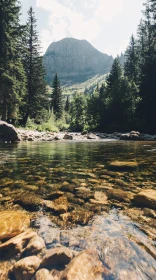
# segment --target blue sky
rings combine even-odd
[[[37,20],[38,30],[43,52],[45,52],[50,43],[60,40],[66,37],[71,37],[79,39],[86,39],[96,48],[100,51],[107,54],[115,56],[125,51],[131,35],[136,33],[137,27],[142,16],[141,10],[143,9],[143,4],[144,0],[21,0],[22,8],[22,22],[25,22],[27,18],[27,11],[31,5],[34,9]]]

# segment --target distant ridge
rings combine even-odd
[[[51,84],[53,78],[55,73],[57,72],[63,86],[64,85],[69,86],[73,84],[85,82],[87,80],[99,74],[106,74],[109,72],[113,62],[113,57],[106,54],[102,53],[93,47],[88,41],[84,40],[80,40],[72,38],[65,38],[57,42],[53,42],[48,48],[43,58],[43,63],[45,67],[46,71],[46,79],[49,84]]]

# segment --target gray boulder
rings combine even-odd
[[[0,121],[0,141],[9,141],[14,142],[19,141],[21,140],[19,136],[17,131],[13,125],[6,123],[8,122]]]

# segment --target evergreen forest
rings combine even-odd
[[[110,72],[100,87],[98,83],[95,89],[88,93],[83,93],[75,92],[70,96],[63,94],[63,90],[60,83],[57,72],[49,88],[45,81],[45,71],[41,54],[41,50],[39,38],[37,31],[37,23],[34,12],[31,6],[28,12],[28,19],[24,26],[20,21],[21,6],[18,0],[0,0],[0,116],[1,120],[12,123],[19,127],[23,127],[40,130],[55,131],[61,130],[80,131],[86,130],[91,131],[98,131],[110,133],[115,131],[124,132],[132,130],[136,130],[152,134],[156,133],[156,30],[156,0],[146,0],[143,9],[143,14],[138,27],[136,36],[132,35],[129,42],[127,49],[124,55],[124,64],[121,64],[120,56],[115,58]]]

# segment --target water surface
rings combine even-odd
[[[81,142],[60,141],[58,142],[41,142],[34,143],[28,142],[16,144],[1,144],[0,149],[0,192],[3,196],[0,206],[0,210],[9,209],[22,209],[28,211],[32,220],[32,227],[40,233],[44,238],[48,248],[53,247],[57,242],[80,251],[86,248],[93,247],[97,249],[101,259],[104,264],[111,271],[107,279],[156,279],[156,252],[155,248],[156,244],[156,211],[151,209],[141,208],[134,204],[132,199],[116,197],[108,197],[107,203],[102,205],[94,202],[82,190],[79,194],[76,190],[79,187],[84,187],[88,189],[93,196],[95,192],[101,192],[108,195],[109,191],[113,189],[125,191],[128,195],[132,196],[144,189],[156,189],[156,142],[95,141]],[[64,196],[69,204],[68,210],[69,218],[68,223],[60,213],[55,213],[39,205],[37,209],[27,207],[16,200],[16,196],[21,194],[27,196],[37,197],[44,200],[49,200],[49,194],[62,190]],[[136,167],[132,169],[118,170],[110,170],[110,164],[114,161],[124,161],[137,163]],[[73,219],[69,216],[73,213]],[[75,218],[76,212],[78,217],[77,219]],[[61,187],[67,184],[67,187]]]

